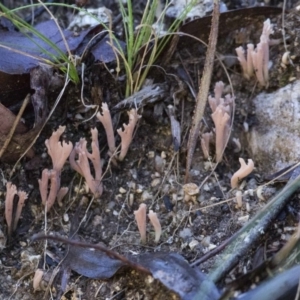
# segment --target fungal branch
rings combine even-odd
[[[117,160],[122,161],[125,157],[127,153],[133,138],[134,129],[135,129],[137,122],[141,116],[138,114],[136,109],[132,109],[128,112],[129,120],[128,124],[123,124],[124,129],[120,128],[117,131],[117,132],[121,138],[121,148],[120,152],[116,156]],[[107,104],[103,102],[102,107],[102,115],[99,111],[96,116],[97,116],[98,120],[102,123],[106,133],[109,150],[109,155],[113,155],[116,149],[114,133],[113,128],[111,116]]]
[[[72,150],[73,146],[72,142],[66,143],[65,141],[61,142],[59,140],[61,136],[65,130],[65,126],[60,126],[56,131],[54,131],[50,138],[45,141],[45,144],[47,148],[52,161],[53,168],[51,170],[45,169],[43,170],[41,179],[38,180],[39,184],[39,188],[42,200],[42,202],[46,207],[47,212],[50,210],[58,196],[59,195],[60,200],[65,196],[69,189],[65,187],[61,188],[61,175],[62,169]]]

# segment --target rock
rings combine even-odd
[[[250,129],[249,136],[249,144],[254,161],[260,165],[265,170],[269,173],[273,171],[275,172],[294,163],[298,162],[300,155],[300,140],[299,136],[300,130],[300,81],[297,81],[284,87],[273,93],[268,93],[264,92],[258,95],[253,101],[255,108],[256,117],[257,121],[255,126]]]

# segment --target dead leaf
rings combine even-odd
[[[56,46],[54,47],[42,39],[29,33],[26,35],[23,33],[15,31],[0,30],[0,71],[10,74],[24,74],[30,72],[30,70],[40,65],[40,58],[48,59],[53,62],[54,58],[60,58],[60,54],[56,47],[62,52],[67,53],[66,45],[53,19],[39,24],[35,28],[38,32],[53,43]],[[96,25],[98,26],[81,31],[78,35],[67,29],[63,30],[63,34],[66,41],[71,52],[81,56],[83,49],[84,48],[79,45],[88,43],[92,36],[89,33],[99,32],[104,28],[100,25]],[[92,51],[96,57],[97,60],[103,61],[106,63],[115,60],[115,55],[111,47],[107,44],[107,40],[103,40],[99,45],[95,45]]]
[[[69,268],[78,273],[89,278],[100,279],[108,279],[112,277],[124,264],[124,263],[118,260],[111,258],[99,251],[93,249],[89,249],[76,247],[70,247],[67,256],[63,262],[63,266]]]
[[[16,118],[16,116],[8,109],[0,103],[0,118],[1,122],[0,129],[0,135],[4,135],[8,134]],[[15,133],[23,133],[27,131],[27,129],[25,125],[22,123],[20,121],[16,128]]]
[[[282,8],[276,7],[267,7],[257,6],[253,7],[228,11],[220,14],[219,27],[219,38],[226,37],[230,33],[234,31],[243,27],[246,27],[252,24],[256,21],[263,20],[273,15],[277,15],[282,13]],[[202,39],[207,43],[211,25],[211,16],[206,17],[200,18],[187,23],[182,26],[179,31],[196,37]],[[186,41],[186,37],[182,36],[182,40]]]
[[[182,256],[176,253],[162,253],[156,252],[154,253],[143,254],[137,257],[136,261],[149,270],[154,278],[159,280],[166,287],[180,296],[184,300],[196,299],[209,300],[219,299],[220,294],[214,283],[202,272],[194,268],[192,268]]]
[[[66,239],[58,236],[51,236],[42,234],[38,234],[33,236],[32,240],[49,239],[65,243],[70,245],[68,252],[63,263],[64,268],[66,274],[69,269],[73,270],[82,275],[96,279],[106,279],[112,277],[122,266],[126,266],[147,274],[152,274],[153,277],[161,282],[165,286],[172,291],[176,293],[184,300],[197,299],[206,300],[217,300],[220,296],[219,292],[213,282],[201,272],[191,267],[181,255],[174,253],[149,253],[127,258],[98,244],[91,244],[73,240]],[[67,275],[65,275],[63,280],[66,280]]]
[[[13,162],[17,160],[24,152],[30,145],[34,139],[37,135],[47,116],[47,93],[50,80],[52,72],[49,68],[42,67],[38,67],[31,71],[31,76],[30,80],[31,88],[35,91],[31,98],[35,113],[35,124],[34,128],[26,132],[20,133],[15,133],[12,138],[6,150],[2,156],[1,160],[8,162]],[[2,148],[7,138],[7,134],[3,133],[0,133],[0,149]],[[27,156],[31,158],[34,156],[34,152],[32,149],[28,151]]]

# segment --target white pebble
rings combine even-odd
[[[128,191],[122,187],[121,188],[120,186],[119,191],[121,194],[124,194]]]
[[[63,216],[63,220],[65,223],[69,222],[69,217],[67,213],[66,212]]]

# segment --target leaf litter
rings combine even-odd
[[[219,299],[220,294],[214,283],[204,274],[200,271],[191,267],[182,256],[176,253],[161,253],[159,252],[142,254],[128,258],[123,257],[106,248],[103,254],[104,246],[99,247],[92,244],[81,243],[74,240],[70,240],[54,236],[50,236],[37,234],[33,237],[33,241],[43,239],[59,241],[72,245],[67,250],[67,255],[63,258],[62,268],[70,269],[86,277],[96,279],[110,279],[121,267],[130,266],[138,271],[150,274],[171,290],[177,294],[184,300],[194,299],[196,297],[201,297],[198,299],[213,299],[211,300]]]

